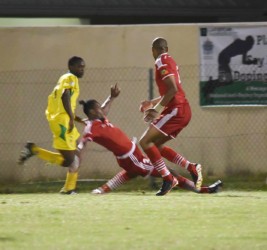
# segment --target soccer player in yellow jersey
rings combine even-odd
[[[84,75],[85,63],[82,58],[75,56],[69,59],[68,64],[69,72],[60,77],[57,84],[50,95],[48,97],[48,105],[46,111],[46,115],[53,137],[53,147],[59,151],[59,153],[48,151],[39,147],[35,144],[31,142],[27,143],[21,152],[18,163],[23,165],[25,161],[34,155],[48,162],[59,165],[63,167],[68,167],[67,175],[64,187],[59,191],[64,194],[75,194],[76,182],[77,182],[79,163],[79,158],[77,154],[77,140],[80,134],[75,126],[74,121],[84,123],[80,117],[75,116],[76,103],[79,95],[79,84],[78,79]]]

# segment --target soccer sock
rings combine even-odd
[[[179,181],[178,186],[181,188],[192,191],[195,191],[195,186],[194,182],[184,177],[179,175],[178,178],[177,176],[178,183]]]
[[[100,189],[102,193],[107,193],[111,191],[110,187],[106,184],[102,185],[99,189]]]
[[[151,147],[145,150],[144,150],[156,170],[157,170],[164,180],[171,181],[172,181],[172,176],[170,172],[166,166],[161,156],[159,149],[155,146],[155,145]]]
[[[36,154],[37,157],[41,159],[49,162],[53,164],[56,164],[61,166],[64,160],[63,156],[59,153],[52,152],[41,148],[37,146],[33,146],[32,149],[33,153]]]
[[[78,176],[78,172],[69,172],[68,170],[64,186],[63,188],[65,192],[66,191],[74,190],[76,189],[76,185]]]
[[[179,182],[178,186],[181,188],[192,191],[196,192],[195,186],[194,182],[184,177],[179,175],[177,178],[178,182]],[[206,186],[202,186],[199,192],[197,193],[209,193],[209,188]]]
[[[108,192],[117,188],[128,181],[128,180],[132,178],[129,176],[125,170],[123,170],[120,172],[111,179],[105,184],[100,188],[102,188],[104,192]]]
[[[210,193],[209,188],[207,186],[203,186],[203,188],[202,186],[199,192],[200,193]]]
[[[173,163],[177,164],[182,167],[186,169],[187,169],[190,164],[190,162],[181,155],[173,150],[172,148],[166,146],[165,145],[161,151],[160,150],[161,155],[169,161]]]

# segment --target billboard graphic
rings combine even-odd
[[[200,106],[206,106],[252,105],[267,105],[267,27],[201,27],[199,44],[200,54]]]

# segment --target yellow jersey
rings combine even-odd
[[[48,97],[48,105],[46,111],[46,116],[49,122],[50,121],[54,119],[55,119],[60,115],[67,115],[66,111],[63,105],[62,99],[61,99],[63,94],[66,89],[70,89],[71,97],[70,99],[72,112],[75,114],[76,105],[80,90],[79,89],[79,84],[78,79],[74,74],[70,73],[66,73],[60,77],[57,84],[50,95]]]

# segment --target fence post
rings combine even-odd
[[[154,81],[153,76],[153,69],[151,68],[149,68],[149,100],[153,99],[154,98],[153,91],[153,79]]]
[[[148,95],[149,100],[150,100],[154,98],[154,89],[153,84],[154,80],[153,69],[151,68],[149,68],[149,81],[148,86],[149,94],[148,92],[149,96]],[[155,177],[150,176],[149,181],[150,179],[150,185],[152,189],[158,189],[158,186],[156,182]]]

